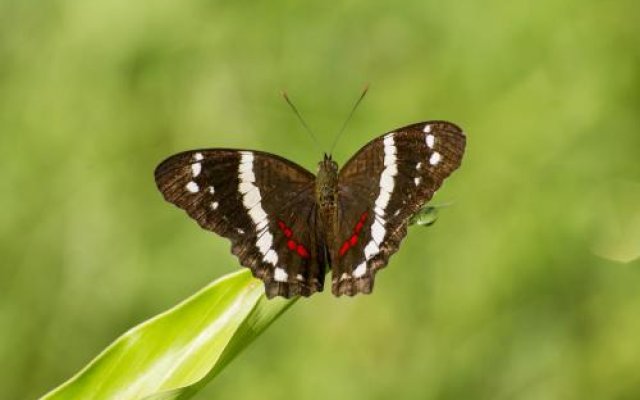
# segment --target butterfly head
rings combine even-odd
[[[331,154],[324,153],[324,159],[318,165],[318,172],[320,173],[321,171],[328,174],[337,174],[338,170],[338,164],[334,161],[333,160]]]

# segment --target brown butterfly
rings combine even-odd
[[[332,291],[337,296],[372,292],[376,272],[386,266],[391,255],[395,253],[406,234],[408,221],[433,195],[447,177],[460,166],[466,143],[464,132],[454,124],[443,121],[427,121],[399,128],[374,139],[359,151],[341,168],[326,153],[316,176],[293,162],[272,154],[252,150],[206,149],[183,152],[170,157],[161,163],[155,171],[156,184],[166,200],[183,209],[204,228],[229,239],[234,253],[242,265],[250,268],[254,276],[264,281],[267,297],[308,296],[323,289],[326,266],[332,270]]]

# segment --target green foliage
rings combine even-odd
[[[420,0],[327,2],[251,1],[0,0],[0,399],[37,398],[73,375],[123,332],[196,292],[203,285],[238,268],[227,242],[199,229],[186,215],[162,200],[154,185],[152,171],[163,158],[178,151],[202,147],[249,148],[277,153],[314,171],[324,149],[315,147],[278,94],[286,88],[324,146],[328,146],[365,82],[372,87],[335,150],[334,157],[341,165],[370,138],[396,127],[426,119],[449,119],[466,129],[469,147],[461,168],[439,190],[433,204],[454,202],[430,229],[414,228],[386,269],[378,274],[373,295],[336,299],[326,292],[300,302],[195,397],[203,399],[387,399],[640,399],[640,252],[639,182],[640,72],[640,2],[628,0],[473,2]]]
[[[219,279],[175,307],[133,328],[120,337],[74,377],[44,397],[49,400],[60,399],[174,399],[189,398],[220,372],[235,355],[250,343],[284,311],[296,300],[277,299],[271,302],[266,299],[262,282],[253,278],[247,269]]]

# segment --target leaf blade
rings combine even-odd
[[[45,395],[42,399],[97,398],[139,399],[144,398],[163,399],[186,398],[191,396],[217,375],[236,355],[250,343],[296,300],[269,300],[265,298],[262,282],[252,277],[250,271],[243,270],[222,277],[172,308],[136,326],[119,337],[84,368],[69,380]]]

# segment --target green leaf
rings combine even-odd
[[[268,301],[265,296],[262,282],[252,277],[248,269],[224,276],[176,306],[136,326],[117,339],[75,376],[43,397],[44,399],[178,399],[191,397],[212,379],[243,349],[249,344],[295,301],[278,298]]]
[[[409,219],[409,226],[415,225],[427,227],[433,225],[436,221],[438,217],[438,210],[441,206],[424,206]]]

